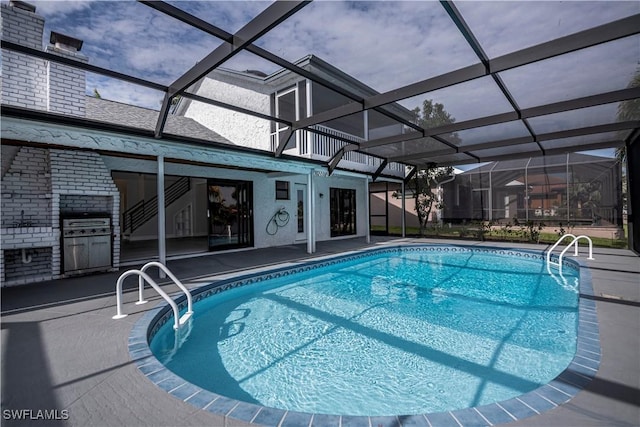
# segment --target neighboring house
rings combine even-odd
[[[302,137],[278,159],[272,154],[273,142],[282,129],[265,120],[253,119],[225,110],[199,112],[196,101],[178,106],[178,114],[169,116],[162,139],[153,136],[159,112],[87,96],[84,71],[11,50],[3,49],[2,121],[1,126],[2,172],[0,275],[2,286],[10,286],[92,272],[119,269],[123,263],[213,250],[268,247],[306,242],[309,253],[315,251],[315,242],[343,237],[368,236],[368,188],[370,176],[360,172],[377,170],[380,159],[354,154],[330,175],[326,169],[327,145],[314,137]],[[323,93],[323,89],[283,73],[265,78],[249,73],[220,72],[228,77],[226,81],[205,79],[198,85],[203,94],[221,89],[219,94],[266,113],[304,115],[304,108],[329,109],[340,99]],[[33,7],[23,2],[2,3],[3,40],[41,50],[44,22]],[[87,62],[81,51],[82,41],[53,32],[45,52]],[[363,116],[363,126],[355,130],[334,122],[334,130],[358,137],[385,133],[385,118]],[[393,164],[384,174],[401,178],[405,169]],[[321,61],[307,58],[310,63]]]
[[[530,220],[543,221],[549,224],[568,223],[574,224],[622,226],[622,212],[621,165],[616,159],[576,153],[554,155],[541,158],[519,159],[492,162],[457,175],[454,181],[443,185],[444,205],[443,221],[448,222],[458,222],[478,220],[488,220],[506,222],[516,219],[521,222]]]
[[[190,89],[192,93],[236,106],[287,120],[292,122],[325,111],[335,108],[353,101],[345,96],[288,70],[281,70],[269,75],[252,69],[242,72],[219,68],[205,77]],[[322,133],[301,130],[293,134],[283,153],[310,159],[326,161],[342,147],[348,144],[345,140],[359,142],[403,133],[403,125],[376,111],[365,111],[360,113],[312,127]],[[283,138],[289,126],[183,98],[175,112],[193,119],[239,145],[274,152]],[[295,62],[296,66],[313,73],[347,90],[351,93],[364,98],[379,93],[317,57],[310,55]],[[339,164],[346,169],[374,173],[381,163],[380,159],[357,152],[348,152]],[[386,175],[403,178],[405,174],[404,164],[391,163],[383,170]],[[389,111],[407,120],[413,120],[413,113],[397,104],[384,107]]]

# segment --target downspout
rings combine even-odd
[[[363,132],[364,138],[367,142],[369,139],[369,121],[368,110],[364,110],[363,113]]]
[[[529,199],[528,178],[528,168],[532,158],[530,157],[525,167],[525,219],[527,223],[529,220]]]

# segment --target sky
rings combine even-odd
[[[478,59],[438,1],[364,1],[348,2],[319,0],[311,3],[257,41],[256,44],[290,61],[314,54],[378,91],[383,92],[477,63]],[[168,85],[221,44],[220,40],[164,15],[143,4],[133,1],[31,1],[46,21],[44,44],[52,30],[84,40],[82,53],[88,57],[89,63]],[[640,1],[456,1],[455,4],[487,54],[493,58],[634,14],[640,13]],[[592,94],[625,88],[638,69],[640,62],[640,35],[499,73],[521,108],[525,108]],[[443,103],[456,122],[508,111],[511,107],[491,78],[486,77],[405,100],[399,102],[410,110],[427,99]],[[231,33],[235,32],[268,7],[269,1],[173,1],[169,3]],[[162,93],[89,73],[87,80],[87,94],[97,90],[103,98],[155,109],[160,109]],[[240,70],[255,69],[270,73],[279,69],[273,64],[244,51],[223,65],[229,68]],[[545,129],[562,130],[564,123],[575,119],[561,115],[536,122],[533,130]],[[615,114],[616,105],[588,114]],[[527,130],[512,129],[514,138]]]

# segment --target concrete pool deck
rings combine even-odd
[[[132,304],[137,298],[135,280],[127,281],[124,311],[131,315],[115,322],[115,283],[120,273],[108,273],[2,289],[2,425],[125,426],[244,426],[248,424],[201,410],[170,395],[155,385],[141,373],[130,358],[127,343],[132,326],[145,312],[159,303],[161,299],[148,293],[151,304],[140,306]],[[594,248],[594,262],[581,257],[588,266],[593,279],[594,297],[598,315],[602,356],[599,370],[594,380],[567,403],[543,413],[508,424],[518,426],[640,426],[640,265],[640,258],[631,251]],[[217,254],[168,262],[168,267],[190,288],[210,282],[213,275],[259,266],[326,255],[389,243],[445,243],[544,250],[547,246],[537,245],[420,239],[397,239],[373,237],[370,245],[360,238],[318,243],[316,254],[306,255],[306,245],[300,245]],[[48,411],[59,420],[41,420],[45,415],[37,410]],[[8,419],[20,414],[29,420]]]

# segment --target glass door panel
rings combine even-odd
[[[207,195],[208,199],[209,250],[217,250],[242,247],[249,247],[253,245],[252,208],[252,182],[219,180],[209,179]]]
[[[297,211],[296,215],[297,221],[297,230],[296,239],[297,241],[306,240],[305,226],[306,210],[306,185],[300,184],[295,184],[296,191],[296,195]]]

